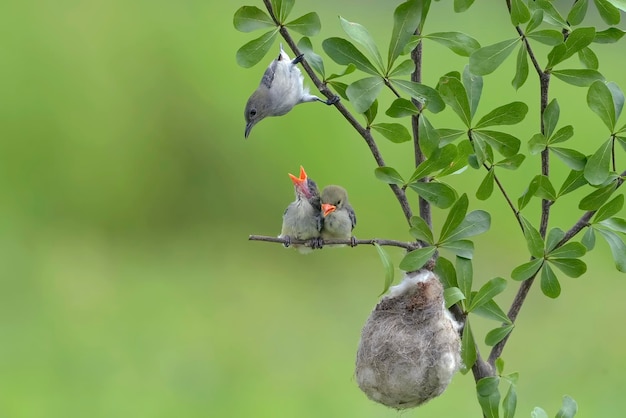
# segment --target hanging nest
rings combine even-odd
[[[431,271],[422,270],[418,272],[407,273],[400,284],[391,288],[388,295],[384,296],[372,312],[363,328],[356,359],[356,377],[359,387],[370,399],[392,408],[401,409],[416,407],[443,393],[454,375],[461,367],[459,330],[460,326],[452,317],[444,305],[443,288],[437,276]]]

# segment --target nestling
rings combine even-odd
[[[314,95],[309,94],[308,88],[304,87],[304,78],[297,65],[303,58],[302,54],[292,60],[283,49],[281,43],[279,56],[272,62],[266,70],[258,87],[248,100],[244,114],[246,122],[245,137],[249,136],[251,130],[255,125],[266,117],[283,115],[287,113],[297,104],[308,102],[319,101],[331,106],[339,100],[338,96],[325,101]]]
[[[352,235],[352,231],[356,225],[356,216],[354,210],[348,200],[348,196],[347,192],[343,187],[335,185],[329,185],[322,190],[321,197],[321,207],[324,220],[321,236],[323,240],[334,239],[350,239],[352,243],[354,247],[356,240]],[[335,246],[345,246],[343,245],[332,245]]]
[[[322,223],[320,196],[316,183],[308,177],[303,167],[300,167],[300,173],[299,177],[289,174],[294,185],[296,198],[286,209],[283,215],[283,220],[281,232],[278,238],[283,238],[287,240],[286,246],[291,245],[291,239],[304,240],[313,240],[310,247],[302,245],[292,245],[302,253],[307,253],[320,246],[319,240]]]

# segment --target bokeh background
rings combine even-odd
[[[242,5],[262,2],[178,1],[43,1],[34,2],[2,1],[0,11],[0,416],[13,418],[66,417],[480,417],[471,376],[457,375],[443,396],[418,409],[400,413],[366,400],[353,379],[353,365],[360,329],[383,287],[383,270],[374,248],[328,249],[304,257],[279,245],[247,241],[248,234],[278,234],[284,208],[294,197],[288,175],[302,164],[319,184],[340,183],[348,189],[359,220],[355,236],[410,239],[398,205],[387,186],[373,178],[374,161],[363,142],[334,109],[316,104],[301,105],[284,117],[265,120],[244,140],[243,108],[274,52],[251,70],[236,66],[235,51],[259,34],[239,34],[232,27],[232,14]],[[536,404],[555,414],[565,393],[578,400],[581,418],[626,415],[623,377],[626,330],[622,327],[626,278],[615,270],[607,246],[599,239],[596,250],[585,257],[590,272],[579,279],[562,278],[562,296],[554,302],[534,287],[504,354],[507,372],[520,371],[518,416],[527,416]],[[508,277],[512,268],[528,259],[523,240],[502,197],[495,193],[487,202],[472,200],[471,208],[492,211],[492,230],[476,240],[475,287],[496,276]],[[312,41],[317,49],[325,37],[342,35],[337,15],[366,24],[386,54],[395,2],[300,0],[294,8],[293,17],[315,10],[323,21],[322,33]],[[434,3],[426,31],[465,30],[485,45],[516,35],[508,25],[504,2],[478,1],[467,14],[454,14],[450,1]],[[510,129],[525,142],[538,130],[537,83],[533,76],[518,93],[511,88],[514,56],[485,80],[484,98],[477,115],[514,100],[529,100],[532,107],[524,123]],[[585,90],[554,81],[550,93],[561,101],[561,126],[573,122],[577,134],[572,144],[591,154],[606,137],[603,125],[586,107]],[[447,71],[462,70],[466,60],[431,42],[425,46],[424,82],[432,84]],[[616,46],[596,45],[603,73],[626,88],[624,41]],[[387,163],[406,175],[412,172],[410,144],[395,145],[380,140]],[[511,196],[518,197],[539,165],[537,157],[527,160],[522,171],[500,174]],[[551,225],[567,229],[578,216],[576,194],[555,205]],[[483,174],[471,172],[450,179],[451,184],[473,196]],[[479,319],[474,325],[478,340],[497,323]],[[497,301],[507,307],[518,284],[513,283]],[[436,123],[459,126],[450,112],[443,112]],[[554,160],[555,183],[560,185],[567,172]],[[524,214],[537,221],[537,205],[529,205]],[[392,247],[389,251],[397,265],[403,254]],[[444,214],[435,210],[434,220],[440,227]],[[587,23],[601,25],[594,10]],[[575,57],[563,67],[578,67]],[[391,100],[385,92],[380,109]],[[327,61],[328,72],[340,69]]]

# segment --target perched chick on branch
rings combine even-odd
[[[294,184],[296,199],[286,209],[284,213],[281,234],[278,236],[287,240],[286,246],[291,245],[290,239],[305,240],[313,240],[310,247],[299,245],[293,245],[302,253],[307,253],[320,246],[319,241],[320,233],[322,225],[322,219],[320,201],[320,195],[316,183],[308,177],[303,167],[301,167],[299,177],[289,174],[291,179]]]
[[[336,96],[332,99],[325,101],[314,95],[309,94],[308,88],[304,87],[304,79],[297,65],[303,58],[302,54],[292,60],[283,49],[281,43],[279,55],[267,68],[258,87],[248,100],[244,114],[246,122],[245,137],[249,136],[251,129],[264,118],[272,116],[280,116],[286,114],[297,104],[308,102],[319,101],[329,105],[336,103],[340,99]]]
[[[332,239],[350,239],[354,247],[356,240],[352,235],[352,231],[356,225],[356,216],[354,210],[348,200],[347,191],[342,187],[335,185],[329,185],[322,190],[321,197],[321,207],[324,220],[321,236],[323,240]],[[339,247],[345,245],[335,245]]]

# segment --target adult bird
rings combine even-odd
[[[321,194],[321,207],[324,220],[321,235],[322,240],[335,239],[350,239],[352,246],[356,245],[356,240],[352,235],[352,231],[356,225],[356,217],[355,212],[349,202],[347,192],[343,187],[335,185],[329,185],[324,188]],[[336,245],[340,247],[345,245]]]
[[[312,179],[308,177],[303,167],[300,167],[300,173],[299,177],[289,174],[294,186],[296,199],[289,204],[284,213],[281,231],[279,237],[286,240],[285,246],[287,247],[291,245],[299,250],[302,254],[310,252],[315,248],[319,247],[319,240],[322,223],[320,196],[318,188],[316,184]],[[301,240],[311,240],[309,246],[299,244],[295,245],[290,244],[292,239]]]
[[[247,138],[255,125],[266,117],[283,115],[287,113],[297,104],[308,102],[319,101],[331,106],[339,100],[338,96],[325,101],[314,95],[309,94],[308,88],[304,86],[304,78],[297,65],[303,58],[302,54],[291,60],[283,48],[281,43],[279,56],[270,63],[264,74],[258,87],[249,98],[246,105],[244,114],[246,122],[245,137]]]

